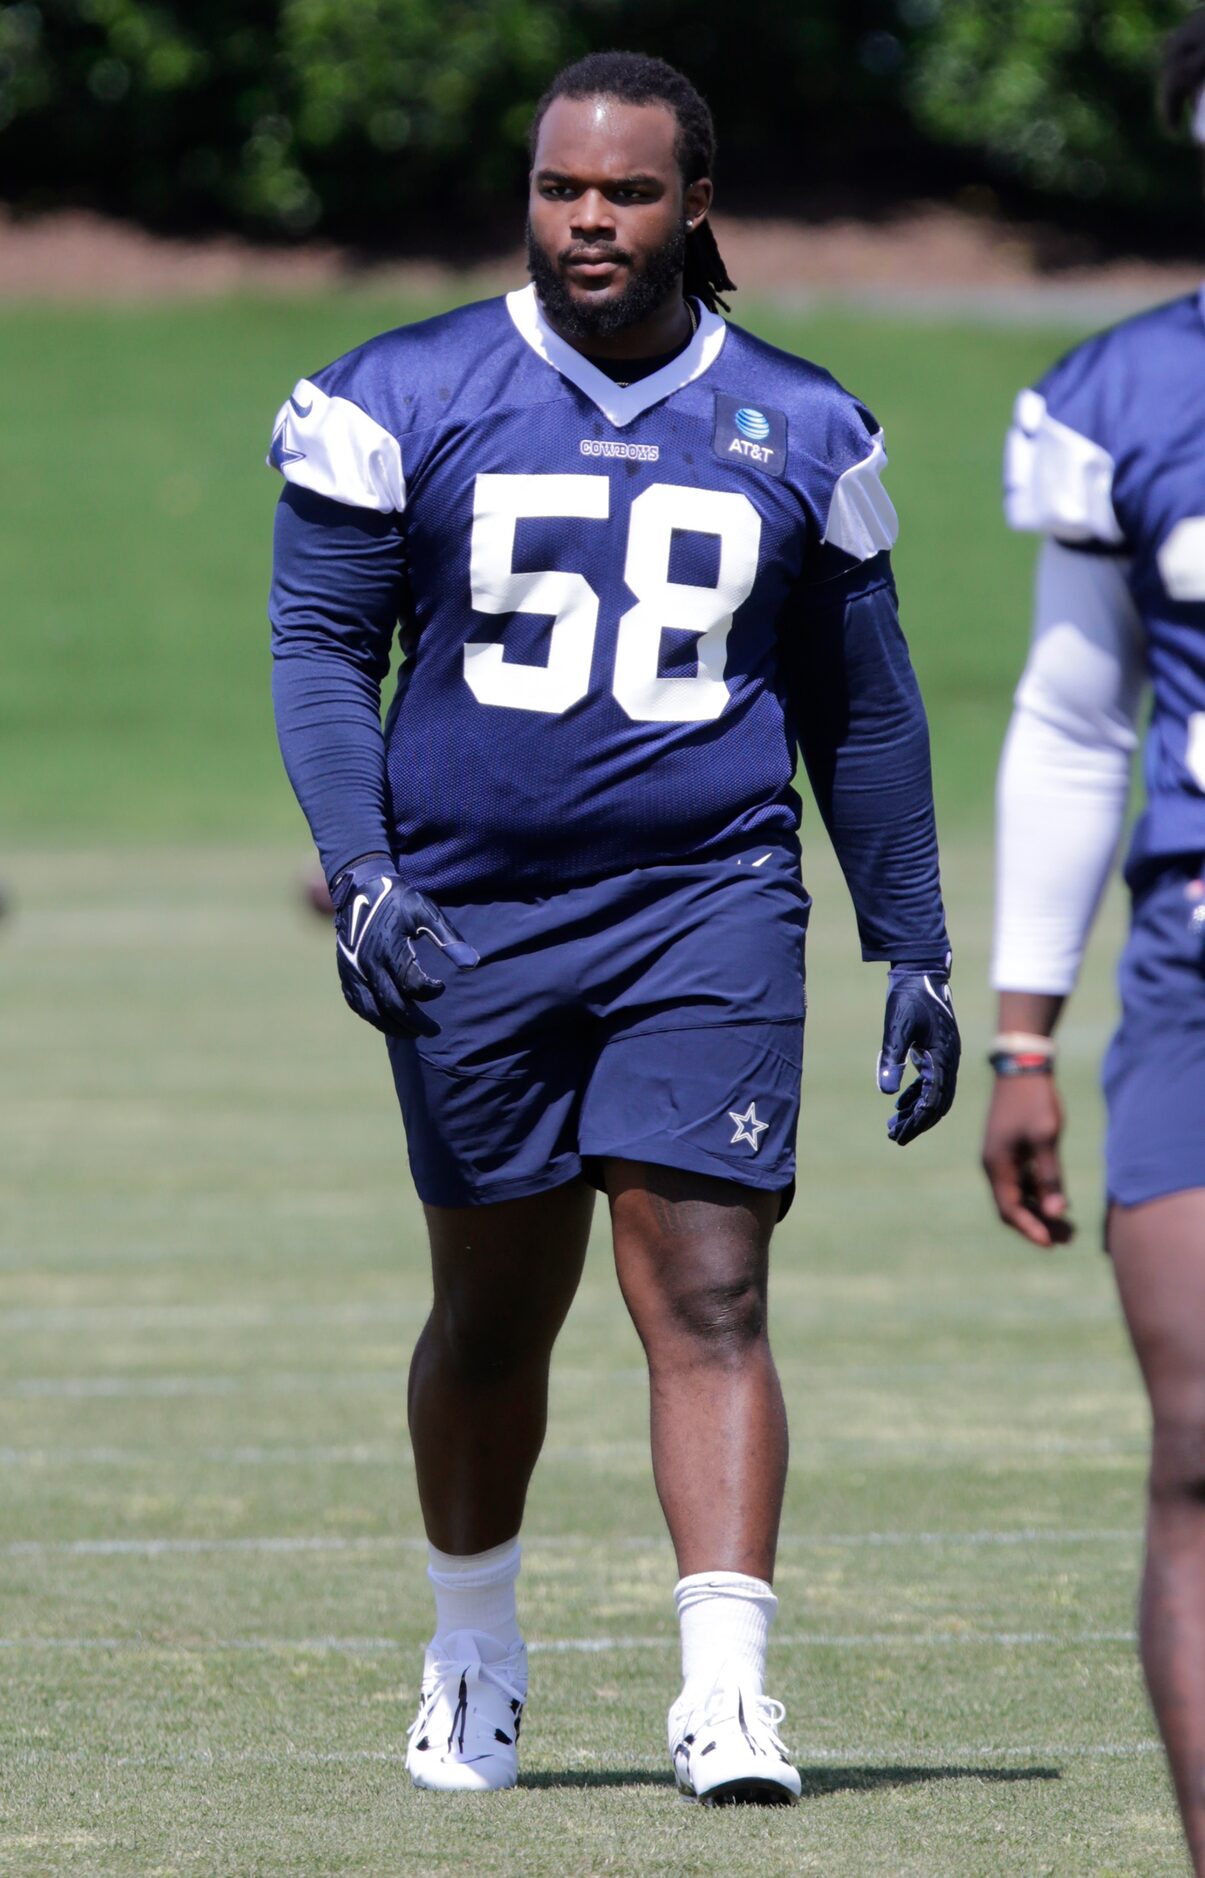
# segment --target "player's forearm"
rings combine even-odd
[[[392,854],[387,806],[384,750],[379,713],[379,689],[370,677],[333,655],[310,652],[306,656],[278,657],[273,666],[273,698],[278,738],[286,770],[315,840],[327,879],[366,854]]]
[[[1124,751],[1085,745],[1063,730],[1018,707],[1006,740],[998,781],[996,910],[991,982],[1000,991],[1066,996],[1075,984],[1090,931],[1111,870],[1123,826],[1129,780],[1129,758]]]
[[[934,812],[928,727],[921,694],[899,626],[894,587],[888,575],[814,617],[814,648],[799,673],[799,730],[810,780],[853,900],[864,958],[928,967],[938,967],[948,951]]]
[[[1000,992],[997,1004],[997,1031],[1003,1035],[1024,1035],[1049,1037],[1053,1035],[1066,1001],[1064,995],[1005,990]]]
[[[949,945],[941,888],[937,840],[927,766],[923,780],[917,773],[896,789],[887,781],[857,784],[855,789],[837,791],[828,820],[829,832],[853,902],[863,958],[938,969],[946,959]],[[900,797],[911,796],[911,806],[901,812]]]
[[[1110,556],[1086,554],[1047,540],[1038,559],[1032,643],[1001,759],[997,791],[997,890],[992,982],[999,990],[1065,995],[1072,989],[1122,833],[1144,679],[1141,624],[1130,589],[1128,563]]]
[[[392,853],[379,699],[398,616],[402,556],[394,517],[343,505],[289,484],[276,513],[273,578],[269,609],[272,626],[273,696],[279,742],[290,779],[309,823],[329,881],[343,867],[368,854]]]

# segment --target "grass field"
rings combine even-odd
[[[1028,556],[995,523],[997,437],[1011,390],[1051,354],[1056,338],[815,320],[794,336],[862,389],[887,423],[905,529],[900,570],[934,719],[967,1058],[961,1106],[939,1132],[901,1156],[882,1138],[886,1106],[872,1089],[882,973],[854,963],[851,918],[822,847],[806,872],[817,898],[800,1198],[776,1240],[772,1317],[795,1432],[772,1677],[805,1778],[805,1803],[789,1816],[712,1815],[676,1802],[665,1763],[664,1709],[675,1688],[672,1565],[647,1471],[645,1384],[600,1233],[556,1363],[550,1440],[530,1509],[522,1594],[534,1670],[520,1791],[453,1803],[409,1790],[400,1766],[428,1613],[404,1424],[403,1373],[426,1297],[422,1235],[381,1048],[338,999],[328,935],[296,906],[292,880],[307,852],[270,743],[261,616],[272,481],[255,463],[281,386],[393,314],[364,303],[4,316],[5,398],[18,443],[0,531],[6,622],[0,870],[17,908],[0,926],[0,1666],[0,1871],[21,1874],[607,1873],[906,1874],[934,1878],[1178,1872],[1178,1835],[1132,1652],[1145,1414],[1097,1245],[1097,1057],[1110,1014],[1115,904],[1064,1036],[1079,1243],[1053,1261],[1011,1244],[991,1221],[974,1160],[983,1097],[990,773],[1020,650]]]

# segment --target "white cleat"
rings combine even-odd
[[[515,1787],[518,1773],[517,1745],[527,1686],[526,1652],[523,1645],[496,1660],[482,1660],[481,1649],[492,1641],[476,1632],[465,1630],[434,1638],[427,1649],[418,1715],[408,1732],[406,1766],[416,1787],[443,1792],[483,1792]]]
[[[801,1794],[801,1779],[776,1731],[786,1715],[782,1704],[743,1688],[738,1676],[722,1669],[710,1691],[686,1690],[670,1710],[668,1728],[669,1746],[679,1793],[707,1805],[747,1804],[794,1805]]]

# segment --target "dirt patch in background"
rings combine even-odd
[[[873,223],[855,217],[812,219],[715,217],[717,237],[732,275],[751,298],[913,300],[924,302],[943,294],[957,303],[1090,293],[1099,299],[1142,304],[1197,286],[1202,271],[1191,265],[1074,253],[1058,230],[1011,223],[941,204],[917,202]],[[138,301],[206,297],[242,292],[296,293],[343,283],[440,295],[470,282],[492,291],[525,278],[521,249],[468,268],[433,258],[370,262],[334,245],[313,244],[298,248],[259,246],[228,236],[193,239],[155,236],[136,226],[84,211],[62,211],[27,219],[0,208],[0,298],[64,301]]]

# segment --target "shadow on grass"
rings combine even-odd
[[[998,1784],[1059,1780],[1063,1770],[1049,1766],[995,1767],[988,1765],[913,1765],[882,1765],[800,1767],[804,1798],[818,1798],[839,1792],[866,1791],[952,1780],[975,1780]],[[534,1789],[596,1789],[630,1787],[661,1787],[674,1785],[672,1772],[647,1768],[591,1770],[552,1770],[520,1774],[519,1787]]]
[[[955,1780],[975,1780],[998,1784],[1059,1780],[1063,1771],[1059,1768],[1048,1766],[995,1767],[988,1765],[944,1765],[922,1766],[888,1764],[882,1765],[800,1767],[804,1798],[813,1798],[840,1792],[873,1790]]]

